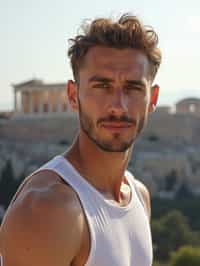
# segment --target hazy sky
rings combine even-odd
[[[11,83],[16,83],[32,79],[33,77],[42,79],[46,82],[64,82],[72,76],[66,54],[68,45],[67,40],[76,34],[81,23],[84,19],[105,16],[117,16],[124,12],[132,12],[137,15],[143,20],[144,24],[152,25],[156,30],[160,39],[160,46],[163,52],[163,62],[155,82],[160,84],[161,90],[159,104],[172,104],[182,98],[190,96],[200,97],[200,0],[151,0],[107,0],[95,1],[89,0],[79,1],[59,0],[55,1],[49,0],[0,0],[0,109],[13,109],[13,96]]]

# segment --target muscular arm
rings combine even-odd
[[[32,189],[27,192],[17,200],[10,209],[0,229],[0,252],[3,256],[4,266],[42,266],[46,265],[51,266],[65,266],[70,265],[73,259],[77,253],[80,247],[83,229],[83,218],[82,211],[75,194],[70,188],[64,191],[58,184],[53,187],[40,191]]]

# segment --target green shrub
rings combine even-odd
[[[177,252],[173,252],[171,256],[170,265],[171,266],[199,266],[200,264],[200,247],[195,247],[197,248],[190,246],[183,246],[185,247],[181,247]]]

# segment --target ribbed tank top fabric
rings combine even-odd
[[[91,246],[89,256],[85,266],[152,266],[152,243],[150,227],[147,215],[140,197],[136,191],[134,178],[130,172],[126,170],[126,177],[131,190],[131,198],[129,203],[125,206],[120,206],[115,202],[107,199],[78,173],[78,172],[63,156],[58,155],[33,173],[43,170],[50,170],[54,172],[62,178],[76,192],[78,196],[86,217],[90,233]]]

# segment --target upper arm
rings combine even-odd
[[[31,191],[20,202],[16,202],[7,214],[3,224],[0,230],[0,252],[3,256],[4,264],[7,266],[30,266],[41,265],[56,266],[54,265],[63,266],[70,265],[80,246],[82,229],[82,220],[81,209],[75,204],[70,195],[66,202],[46,193]]]
[[[144,204],[145,204],[146,209],[148,213],[149,221],[151,217],[151,203],[150,194],[148,190],[144,184],[137,180],[135,180],[137,186],[142,196]]]

